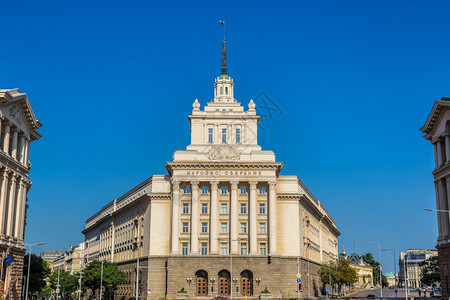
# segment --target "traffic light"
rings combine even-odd
[[[298,285],[298,289],[301,293],[302,291],[302,285],[300,282]]]
[[[271,256],[268,256],[268,264],[271,264]]]

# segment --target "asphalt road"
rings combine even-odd
[[[404,289],[398,289],[397,295],[394,289],[383,289],[383,298],[401,298],[405,299],[406,298],[406,294]],[[359,297],[366,298],[369,294],[373,294],[377,297],[381,297],[381,289],[377,288],[379,289],[371,290],[366,290],[355,293],[350,295],[352,297]],[[418,298],[419,296],[418,292],[410,290],[408,292],[408,298],[413,297]],[[437,298],[429,297],[429,294],[427,292],[427,298],[425,299],[440,299],[440,297]],[[421,295],[422,299],[424,297],[423,292]]]

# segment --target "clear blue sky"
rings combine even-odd
[[[448,1],[211,1],[131,1],[0,1],[2,16],[0,57],[2,62],[0,88],[17,88],[27,93],[37,117],[44,125],[41,129],[42,139],[32,144],[30,157],[32,164],[26,242],[47,242],[43,249],[65,249],[84,240],[81,233],[85,220],[103,206],[152,174],[166,174],[165,162],[171,160],[173,152],[189,144],[189,124],[187,118],[196,97],[203,105],[213,97],[213,79],[219,74],[222,32],[218,19],[226,19],[229,74],[235,79],[235,97],[245,105],[262,90],[281,108],[282,114],[265,119],[265,130],[258,133],[262,148],[275,151],[278,160],[284,163],[283,175],[297,175],[325,206],[337,222],[340,231],[339,248],[360,253],[372,252],[378,257],[377,246],[362,244],[365,240],[382,242],[382,248],[434,248],[437,235],[436,215],[422,209],[435,207],[433,177],[433,149],[419,131],[436,100],[450,95],[450,22]],[[384,253],[385,271],[393,270],[392,253]]]

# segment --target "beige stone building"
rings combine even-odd
[[[7,299],[22,299],[22,279],[23,257],[25,253],[24,242],[24,234],[26,222],[27,194],[31,184],[29,180],[29,173],[31,165],[29,161],[29,151],[31,142],[42,137],[37,131],[42,125],[35,117],[26,94],[20,93],[18,89],[0,89],[0,216],[0,252],[1,260],[0,277],[5,283],[7,294]],[[9,255],[13,262],[8,266],[6,259]]]
[[[406,282],[408,287],[418,288],[422,286],[420,279],[421,279],[421,268],[419,264],[430,257],[438,255],[438,251],[433,249],[407,249],[406,251],[400,252],[399,263],[399,275],[400,285],[405,286]]]
[[[436,248],[438,249],[442,295],[444,297],[450,297],[450,203],[450,97],[444,97],[440,100],[436,101],[427,119],[425,124],[420,130],[425,134],[424,138],[432,143],[434,147],[435,166],[433,172],[435,187],[438,230],[438,235]]]
[[[168,175],[153,175],[120,197],[110,202],[87,220],[85,229],[86,257],[88,261],[99,259],[116,262],[128,276],[127,283],[120,286],[116,294],[121,300],[135,296],[136,267],[138,258],[140,266],[146,266],[139,273],[139,296],[143,299],[148,294],[150,299],[174,298],[178,290],[185,289],[190,297],[222,295],[227,296],[257,296],[266,288],[276,297],[297,295],[297,257],[303,286],[303,297],[318,295],[321,287],[318,271],[321,262],[338,259],[337,238],[339,234],[336,223],[321,202],[314,197],[297,176],[280,175],[283,165],[275,159],[273,151],[262,150],[257,141],[258,119],[255,103],[251,99],[246,110],[234,97],[234,81],[227,74],[225,41],[223,45],[222,74],[214,81],[214,98],[202,108],[198,100],[194,100],[192,113],[188,117],[190,122],[191,142],[185,150],[175,151],[172,161],[166,163]],[[272,264],[267,264],[270,255]]]
[[[348,258],[350,262],[350,266],[353,268],[357,271],[357,281],[355,284],[356,287],[367,288],[373,287],[373,268],[368,263],[364,262],[362,258],[357,254],[353,253],[348,256]]]
[[[52,270],[56,270],[58,269],[63,270],[67,272],[72,275],[80,271],[84,266],[84,250],[85,244],[84,242],[76,246],[70,246],[68,250],[63,252],[58,256],[53,259],[51,263],[52,265]]]

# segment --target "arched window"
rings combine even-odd
[[[253,294],[253,273],[249,270],[245,270],[241,272],[241,287],[242,295],[252,296]]]
[[[219,295],[222,296],[226,296],[230,295],[230,272],[227,270],[221,270],[218,274],[219,280],[218,285],[219,283]]]
[[[220,87],[220,93],[222,96],[223,92],[223,87]]]
[[[228,87],[225,87],[225,94],[228,95]]]
[[[206,296],[208,292],[208,274],[207,272],[203,270],[200,270],[195,273],[196,277],[197,287],[197,296]]]

